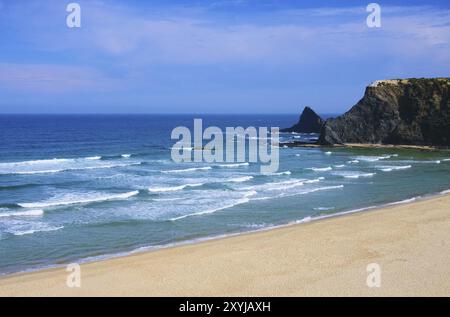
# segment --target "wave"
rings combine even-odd
[[[344,188],[344,185],[342,184],[340,185],[330,186],[320,187],[305,191],[300,193],[301,194],[305,194],[312,193],[320,191],[328,190],[333,189],[337,189]]]
[[[442,161],[450,161],[450,158],[445,158],[447,159],[442,159]]]
[[[253,190],[257,189],[265,191],[284,190],[302,186],[305,184],[311,184],[319,182],[325,178],[322,177],[318,177],[320,178],[312,179],[293,179],[285,181],[279,182],[272,182],[259,185],[252,186],[243,188],[245,190]]]
[[[282,171],[284,172],[279,172],[268,174],[266,175],[273,176],[287,175],[291,175],[292,174],[291,171]]]
[[[127,163],[111,164],[103,165],[83,166],[79,166],[65,167],[57,169],[30,170],[13,170],[1,171],[0,169],[0,174],[6,175],[8,174],[25,175],[42,174],[53,173],[57,173],[69,171],[89,170],[98,169],[102,169],[111,168],[124,167],[136,165],[140,165],[142,163]]]
[[[439,193],[443,195],[450,194],[450,189],[442,191]]]
[[[394,161],[392,162],[407,163],[413,163],[422,164],[420,163],[427,164],[440,164],[441,162],[441,160],[400,160],[398,161]]]
[[[80,204],[84,204],[98,202],[113,200],[120,200],[127,199],[140,193],[137,191],[131,191],[124,193],[120,194],[116,194],[102,195],[100,194],[88,195],[84,197],[70,197],[64,196],[57,200],[51,200],[39,202],[29,203],[19,203],[18,205],[25,208],[42,208],[60,206],[67,205]]]
[[[235,206],[242,204],[247,203],[250,201],[250,197],[256,194],[258,192],[254,191],[250,191],[246,193],[245,192],[244,196],[233,203],[220,207],[202,211],[197,212],[189,214],[171,218],[170,221],[174,221],[186,218],[188,217],[206,215],[204,214],[209,214],[222,210],[234,207]]]
[[[399,170],[408,169],[412,167],[411,165],[406,165],[404,166],[378,166],[374,167],[384,172],[390,172],[395,170]]]
[[[334,210],[336,208],[334,207],[316,207],[314,208],[313,209],[313,210],[322,211]]]
[[[224,182],[243,182],[248,181],[254,178],[252,177],[254,176],[244,176],[242,177],[238,177],[224,180],[226,181]]]
[[[214,183],[229,182],[236,183],[245,182],[250,180],[254,178],[253,176],[244,176],[240,177],[237,177],[214,181],[208,182],[196,183],[186,184],[174,186],[151,187],[147,189],[151,192],[168,192],[179,191],[189,187],[197,187],[210,183]]]
[[[51,163],[52,164],[59,163],[63,163],[75,160],[73,159],[59,159],[56,158],[52,159],[32,160],[26,161],[12,162],[0,163],[0,168],[4,167],[8,168],[18,166],[27,166],[39,164],[47,164]]]
[[[354,160],[370,162],[374,162],[376,161],[388,159],[394,156],[395,155],[383,155],[381,156],[358,156],[352,159],[354,159]]]
[[[189,172],[201,170],[209,170],[213,168],[209,166],[206,167],[197,167],[184,169],[166,170],[160,171],[163,173],[178,173]]]
[[[244,166],[249,166],[249,163],[248,162],[244,162],[244,163],[227,164],[222,164],[216,165],[219,167],[228,168],[232,168]]]
[[[330,151],[328,151],[323,154],[327,155],[331,155],[333,153]]]
[[[359,160],[354,159],[352,160],[347,161],[348,164],[356,164],[360,162]]]
[[[44,212],[43,210],[29,210],[25,211],[9,212],[4,213],[0,213],[0,218],[5,217],[24,217],[22,216],[28,217],[32,216],[33,217],[37,216],[41,216],[45,213]]]
[[[312,167],[313,168],[308,168],[306,169],[312,170],[316,172],[321,172],[328,171],[332,170],[332,167],[330,166],[322,168],[318,168]]]
[[[159,187],[152,187],[148,189],[151,192],[163,192],[178,191],[188,187],[198,187],[203,185],[205,183],[196,183],[194,184],[186,184],[177,186]]]
[[[344,164],[340,164],[338,165],[334,165],[335,168],[342,168],[346,166]]]
[[[58,227],[50,226],[44,226],[40,227],[37,227],[32,229],[26,230],[7,230],[7,232],[11,233],[14,235],[19,236],[31,234],[39,232],[43,232],[56,231],[64,228],[64,226],[56,226]]]
[[[272,197],[263,197],[258,199],[271,199],[285,197],[290,197],[300,195],[304,195],[321,191],[323,191],[335,189],[339,189],[344,188],[344,186],[342,183],[341,185],[329,186],[319,187],[294,193],[283,193],[279,195]]]
[[[121,157],[124,158],[130,158],[131,156],[131,154],[122,154]]]
[[[422,197],[420,196],[415,196],[417,197],[413,197],[408,199],[403,200],[390,203],[384,204],[387,206],[402,204],[413,202]]]
[[[372,173],[354,172],[337,172],[333,174],[339,176],[346,178],[355,179],[357,179],[363,177],[371,177],[375,175],[377,173]]]
[[[0,168],[4,167],[7,168],[25,166],[29,166],[47,164],[58,164],[70,162],[74,162],[78,160],[98,160],[102,158],[101,156],[93,156],[91,157],[67,158],[63,158],[43,159],[36,160],[22,161],[10,162],[0,163]]]

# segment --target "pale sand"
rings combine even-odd
[[[349,295],[363,296],[398,295],[450,296],[450,195],[445,195],[427,200],[302,224],[215,240],[86,264],[81,266],[82,280],[81,288],[67,288],[66,283],[67,272],[61,268],[0,278],[0,296],[33,295],[46,296],[91,295],[198,296],[248,296]],[[366,268],[369,263],[378,263],[381,268],[381,288],[369,288],[366,284],[367,273]]]

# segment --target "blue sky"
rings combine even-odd
[[[343,113],[361,98],[366,85],[376,79],[410,77],[448,77],[450,73],[450,5],[448,1],[406,1],[379,1],[382,12],[382,28],[368,28],[366,24],[366,5],[372,1],[299,1],[288,0],[146,1],[77,1],[81,7],[81,29],[71,29],[66,26],[66,6],[70,1],[57,0],[29,1],[0,1],[0,113],[298,113],[306,104],[321,113]]]

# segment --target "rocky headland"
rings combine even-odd
[[[376,81],[367,87],[363,98],[347,112],[340,116],[326,121],[323,125],[318,143],[322,145],[351,144],[407,145],[422,146],[450,146],[450,102],[449,98],[450,78],[434,78],[428,79],[423,78],[419,79],[404,79]]]

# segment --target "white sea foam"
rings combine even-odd
[[[186,184],[177,186],[159,187],[150,187],[148,190],[151,192],[163,192],[178,191],[188,187],[198,187],[203,185],[205,183],[196,183],[194,184]]]
[[[248,162],[244,162],[244,163],[227,164],[221,164],[217,165],[218,167],[229,168],[233,168],[245,166],[249,166],[249,163]]]
[[[58,206],[77,204],[82,204],[98,202],[113,200],[122,200],[127,199],[138,194],[140,191],[131,191],[126,193],[116,194],[103,194],[95,193],[79,195],[65,195],[61,197],[52,199],[45,201],[29,203],[19,203],[18,205],[25,208],[42,208]]]
[[[450,161],[450,158],[445,158],[447,159],[442,159],[442,161],[446,161],[444,162],[449,161]]]
[[[377,173],[367,173],[355,171],[345,171],[341,172],[336,172],[332,174],[335,175],[340,176],[342,177],[352,179],[357,179],[363,177],[371,177],[375,175]]]
[[[221,210],[227,209],[242,204],[247,203],[250,201],[250,197],[256,194],[258,192],[254,191],[250,191],[246,193],[245,193],[243,197],[239,199],[232,203],[219,207],[206,210],[192,213],[176,217],[169,219],[170,221],[174,221],[194,216],[199,216],[207,214],[211,214]]]
[[[347,163],[351,164],[355,164],[359,163],[359,160],[354,159],[352,160],[347,161]]]
[[[251,186],[243,188],[245,190],[250,190],[273,191],[278,191],[290,189],[297,187],[302,186],[305,184],[310,184],[317,183],[324,179],[323,177],[318,177],[320,178],[312,179],[292,179],[280,182],[271,182],[259,185]]]
[[[254,178],[252,177],[254,176],[241,176],[243,177],[239,177],[227,179],[223,180],[226,182],[243,182],[248,181]]]
[[[132,163],[105,164],[83,165],[79,165],[80,161],[75,161],[71,162],[69,161],[72,165],[63,164],[59,164],[58,168],[52,168],[49,166],[43,166],[39,169],[30,169],[30,167],[23,166],[19,166],[19,168],[13,168],[3,169],[0,165],[0,174],[9,174],[26,175],[39,174],[56,173],[70,171],[86,170],[101,169],[124,167],[136,165],[140,165],[140,162]],[[95,162],[94,158],[89,160],[90,161]]]
[[[69,162],[75,160],[73,159],[59,159],[55,158],[53,159],[33,160],[26,161],[12,162],[0,163],[0,168],[10,168],[15,167],[26,166],[44,164],[56,164]]]
[[[441,160],[400,160],[396,161],[392,161],[392,162],[399,163],[416,164],[440,164],[441,162]]]
[[[327,151],[326,153],[325,151],[325,155],[330,155],[333,153],[331,151]]]
[[[160,171],[163,173],[182,173],[195,171],[204,170],[208,170],[213,169],[209,166],[205,167],[196,167],[184,169],[166,170]]]
[[[408,169],[412,167],[411,165],[406,165],[404,166],[378,166],[374,167],[384,172],[390,172],[396,170],[401,170]]]
[[[422,197],[418,196],[416,197],[415,197],[403,200],[390,203],[386,204],[388,206],[392,205],[403,204],[413,202]]]
[[[94,156],[90,157],[86,157],[86,160],[99,160],[103,157],[99,156]]]
[[[282,175],[290,175],[292,174],[291,171],[282,171],[284,172],[280,172],[268,174],[267,175],[279,176]]]
[[[334,165],[335,168],[342,168],[346,166],[344,164],[340,164],[338,165]]]
[[[0,213],[0,218],[5,217],[32,217],[41,216],[45,213],[44,212],[43,210],[36,209],[38,210],[17,211],[11,212]]]
[[[7,230],[5,231],[13,234],[17,236],[19,236],[31,234],[39,232],[43,232],[56,231],[64,228],[64,226],[45,226],[41,227],[37,227],[33,229],[25,230]]]
[[[131,154],[122,154],[121,157],[124,158],[130,158],[131,156]]]
[[[311,167],[313,168],[306,168],[312,170],[316,172],[323,172],[332,170],[332,167],[330,166],[322,168]]]
[[[319,211],[324,211],[333,210],[336,208],[334,207],[316,207],[312,209]]]
[[[51,170],[46,170],[28,171],[15,171],[9,172],[3,173],[5,172],[0,172],[0,174],[9,174],[26,175],[39,174],[56,173],[66,171],[63,169],[53,169]]]
[[[321,191],[325,191],[335,189],[339,189],[344,188],[344,185],[342,183],[341,185],[329,186],[319,187],[302,191],[298,192],[290,193],[283,193],[278,196],[273,198],[285,197],[288,197],[300,195],[304,195]]]
[[[376,161],[388,159],[392,157],[392,155],[385,155],[381,156],[358,156],[352,159],[360,161],[374,162]]]

